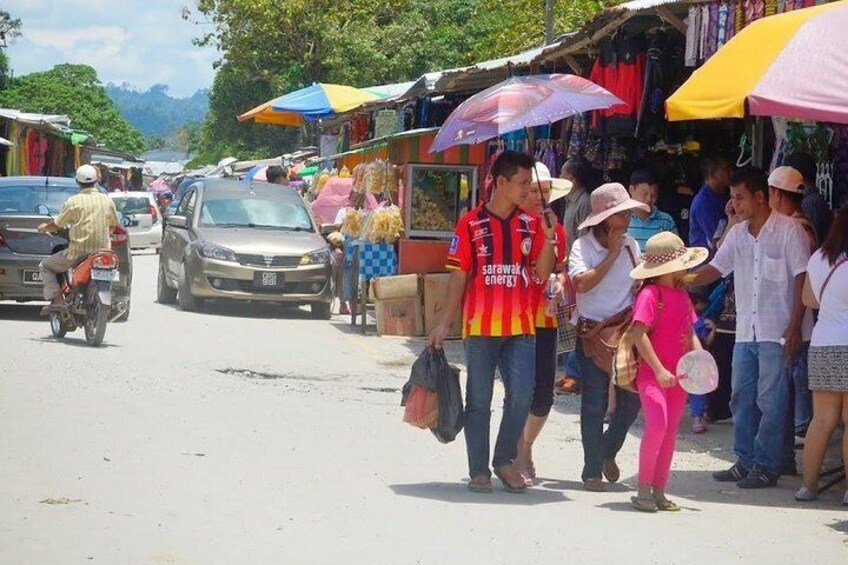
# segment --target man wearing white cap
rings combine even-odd
[[[788,404],[789,420],[785,439],[786,460],[783,469],[785,473],[796,474],[795,455],[794,446],[796,433],[804,434],[812,418],[812,396],[809,389],[808,374],[808,352],[815,322],[812,309],[805,309],[802,325],[802,343],[789,368],[790,376],[790,400]],[[802,203],[806,193],[803,175],[795,168],[788,166],[781,166],[773,170],[769,177],[769,203],[771,208],[777,212],[793,218],[807,232],[811,254],[818,248],[816,233],[812,222],[803,214]]]
[[[79,257],[98,250],[111,247],[110,234],[118,223],[117,213],[112,199],[97,190],[98,170],[90,165],[83,165],[76,172],[75,177],[81,192],[70,197],[64,204],[57,218],[39,226],[39,233],[53,233],[65,228],[70,228],[68,248],[44,259],[40,265],[43,281],[44,298],[51,301],[52,307],[62,306],[62,299],[56,275],[67,271]],[[42,312],[45,316],[51,307],[46,307]]]
[[[789,381],[786,366],[800,347],[803,312],[801,294],[810,248],[803,229],[792,219],[769,207],[769,183],[760,168],[748,167],[734,173],[731,178],[731,200],[728,210],[733,222],[711,263],[696,272],[694,285],[706,285],[734,272],[737,313],[736,342],[733,355],[731,410],[734,418],[734,451],[738,460],[730,469],[712,475],[719,482],[736,482],[740,488],[762,488],[775,486],[786,462],[786,433],[788,422]]]

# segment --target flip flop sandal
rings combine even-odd
[[[478,493],[493,493],[493,487],[491,481],[487,479],[473,479],[468,484],[468,488],[471,492]]]
[[[526,492],[526,486],[523,480],[519,477],[519,482],[513,482],[509,480],[499,471],[495,470],[494,473],[496,476],[502,483],[506,491],[512,493],[522,493]]]
[[[644,499],[634,495],[631,499],[631,503],[633,507],[637,510],[641,512],[648,513],[655,513],[659,511],[658,507],[656,503],[653,499]]]
[[[675,503],[669,500],[665,500],[667,501],[656,502],[656,507],[658,511],[665,512],[678,512],[682,508]]]

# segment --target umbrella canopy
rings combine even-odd
[[[768,17],[754,22],[735,36],[699,69],[667,100],[666,107],[669,121],[744,117],[746,99],[751,115],[781,116],[831,122],[848,123],[848,99],[844,96],[848,80],[848,2],[841,1]]]
[[[159,178],[148,185],[147,191],[156,194],[162,194],[172,192],[171,188],[163,178]]]
[[[430,152],[439,152],[455,145],[474,144],[514,131],[541,125],[546,125],[576,114],[592,110],[608,108],[625,103],[617,97],[591,81],[575,75],[553,74],[513,77],[471,97],[460,105],[447,119],[434,140]]]
[[[252,120],[259,123],[298,127],[307,121],[333,117],[338,114],[354,110],[365,103],[381,99],[378,95],[348,86],[318,83],[271,100],[239,116],[238,120],[242,122]]]
[[[315,200],[311,205],[313,213],[322,224],[331,224],[334,222],[339,210],[347,206],[349,203],[350,194],[353,188],[353,178],[334,177],[329,180]],[[367,194],[363,207],[367,210],[372,210],[377,208],[378,204],[375,197],[371,194]]]

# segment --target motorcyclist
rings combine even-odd
[[[39,265],[42,274],[44,299],[52,303],[41,311],[43,316],[65,304],[60,291],[57,275],[65,272],[73,266],[77,260],[95,251],[111,247],[110,235],[118,223],[118,215],[112,200],[97,189],[98,173],[96,168],[90,165],[83,165],[77,169],[75,177],[81,192],[70,197],[65,203],[56,219],[40,225],[38,229],[40,234],[55,233],[61,229],[70,228],[69,243],[67,249],[45,258]]]

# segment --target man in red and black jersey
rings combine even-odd
[[[554,238],[556,221],[548,221],[520,209],[529,192],[534,162],[528,155],[507,151],[499,156],[492,168],[494,191],[491,201],[474,209],[459,220],[449,251],[447,266],[452,272],[445,313],[451,313],[463,307],[463,332],[468,372],[466,389],[465,432],[471,479],[469,487],[476,492],[492,491],[489,463],[489,432],[495,368],[500,367],[506,393],[503,416],[492,462],[496,474],[510,492],[524,491],[524,481],[513,463],[532,400],[534,388],[535,334],[533,276],[546,281],[555,264]],[[446,314],[429,338],[429,345],[440,348],[449,331],[452,315]]]

